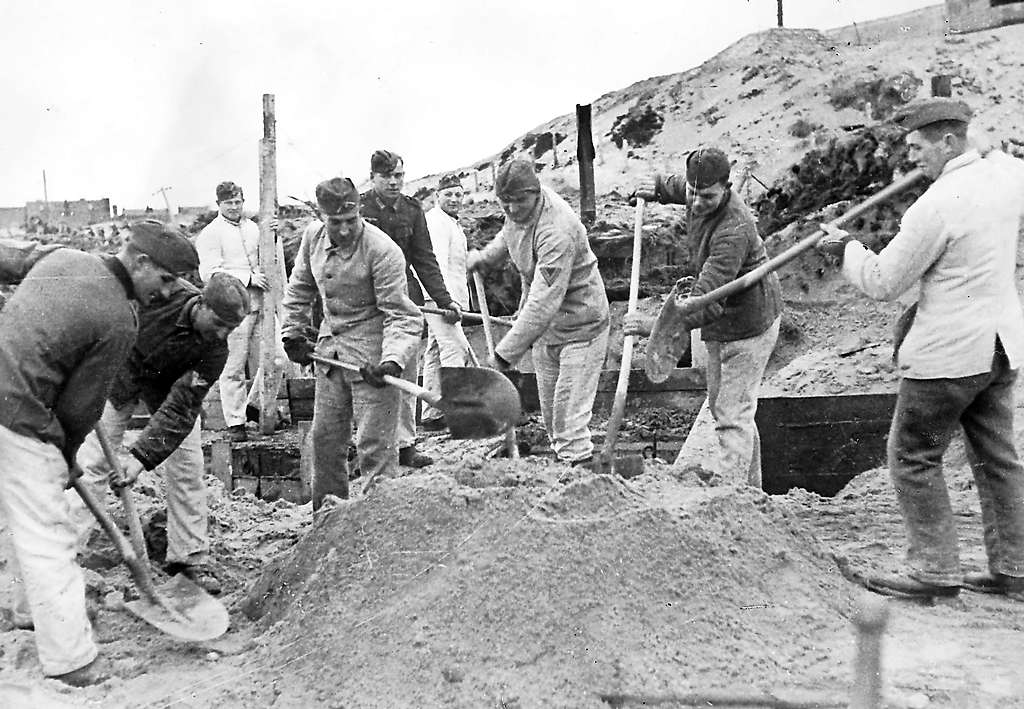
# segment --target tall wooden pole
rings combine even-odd
[[[783,17],[783,0],[777,0],[777,24],[780,28],[784,26]]]
[[[48,196],[46,173],[45,168],[42,172],[42,176],[44,196],[44,214],[45,218],[44,231],[45,233],[45,226],[48,226],[50,221],[50,206]]]
[[[576,104],[577,130],[577,157],[579,166],[580,184],[580,203],[581,219],[585,225],[590,226],[596,221],[596,204],[593,162],[596,152],[593,145],[591,123],[591,104],[584,105]]]
[[[285,363],[277,361],[278,346],[277,342],[276,307],[282,296],[283,284],[274,232],[270,226],[270,221],[275,218],[277,209],[276,156],[276,127],[274,94],[263,94],[263,115],[264,135],[260,142],[260,226],[259,257],[260,269],[268,281],[268,288],[264,292],[260,320],[260,368],[262,375],[260,394],[260,429],[263,434],[273,433],[277,418],[276,408],[278,373]]]

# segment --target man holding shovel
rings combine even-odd
[[[7,526],[3,537],[7,560],[16,581],[14,623],[34,626],[37,649],[44,674],[76,686],[101,682],[105,671],[96,664],[97,650],[86,611],[84,578],[75,560],[75,534],[64,493],[78,449],[101,414],[112,383],[135,341],[137,323],[131,300],[144,304],[167,300],[179,274],[197,268],[198,260],[192,243],[177,230],[152,220],[136,223],[117,256],[98,256],[63,248],[42,258],[29,272],[0,314],[0,526]]]
[[[464,195],[459,175],[451,173],[441,176],[435,195],[435,206],[425,214],[433,251],[436,257],[444,284],[453,301],[462,305],[469,305],[469,294],[466,273],[467,245],[466,235],[457,221]],[[469,344],[460,324],[443,315],[427,312],[424,316],[428,329],[428,336],[423,358],[423,386],[432,391],[440,392],[440,367],[464,367],[470,365]],[[426,406],[421,416],[421,424],[425,430],[440,430],[444,428],[444,420],[441,412],[434,407]],[[431,299],[425,304],[436,306]]]
[[[307,366],[314,352],[361,368],[360,374],[318,363],[312,427],[313,455],[312,503],[315,512],[329,493],[345,500],[349,496],[347,455],[353,421],[356,425],[356,445],[360,469],[368,489],[379,476],[394,475],[398,464],[397,430],[401,391],[384,383],[383,375],[398,377],[415,353],[423,324],[421,313],[408,294],[406,263],[401,250],[388,235],[360,218],[360,197],[351,179],[333,178],[316,185],[316,197],[322,219],[311,222],[304,231],[282,305],[284,349],[292,361]],[[311,330],[311,308],[318,291],[322,299],[324,316],[317,341]]]
[[[128,449],[131,454],[123,480],[112,481],[121,485],[131,485],[142,471],[158,469],[166,480],[167,518],[167,574],[183,573],[209,593],[218,594],[222,586],[208,561],[209,552],[207,499],[199,415],[205,397],[222,372],[228,355],[227,336],[249,314],[249,299],[245,286],[235,277],[223,272],[213,273],[202,291],[181,280],[166,301],[139,308],[139,335],[126,363],[115,379],[100,422],[114,449],[118,449],[140,399],[151,412],[149,422]],[[86,483],[92,488],[96,498],[102,500],[111,469],[95,434],[90,434],[77,457]],[[85,537],[95,520],[75,491],[68,491],[68,498],[80,537]]]
[[[818,248],[841,259],[843,276],[874,300],[893,300],[911,288],[919,289],[916,312],[896,353],[901,377],[888,445],[888,463],[908,535],[907,573],[868,578],[868,587],[882,593],[925,597],[956,596],[961,587],[1024,601],[1024,473],[1014,444],[1014,382],[1024,359],[1024,315],[1016,288],[1015,271],[1019,226],[1024,213],[1024,164],[996,150],[984,157],[967,143],[971,110],[960,100],[933,97],[908,105],[895,119],[906,130],[910,161],[935,182],[904,214],[897,235],[876,255],[842,230],[827,224]],[[941,463],[952,436],[962,428],[981,504],[988,571],[963,574],[960,564],[957,531]]]
[[[541,186],[530,161],[514,160],[498,168],[494,189],[507,219],[502,229],[484,249],[468,253],[467,268],[472,271],[498,262],[508,255],[521,275],[523,294],[515,324],[496,346],[491,366],[504,371],[512,368],[529,348],[536,371],[541,411],[552,447],[559,460],[571,464],[589,465],[592,461],[593,446],[589,426],[600,376],[606,356],[609,333],[609,307],[596,256],[590,248],[585,227],[568,204],[549,188]]]
[[[364,220],[387,234],[400,248],[407,265],[406,270],[409,296],[416,305],[424,305],[424,291],[435,304],[446,313],[440,317],[446,322],[453,324],[461,322],[461,308],[448,292],[434,253],[423,210],[416,199],[402,194],[405,172],[402,157],[388,150],[376,150],[371,157],[371,177],[372,189],[361,196],[361,214]],[[418,452],[415,447],[415,397],[408,394],[401,394],[402,405],[399,411],[398,436],[400,465],[418,468],[434,463],[430,457]],[[417,361],[414,357],[406,363],[402,377],[415,384],[417,376]]]
[[[717,445],[710,460],[700,460],[701,467],[727,482],[761,487],[760,444],[754,420],[759,386],[779,333],[782,299],[778,277],[772,272],[746,290],[685,315],[679,325],[687,330],[700,329],[708,351],[707,378],[708,395],[702,414],[713,417]],[[730,185],[730,163],[724,152],[715,148],[702,148],[687,156],[685,175],[652,175],[636,186],[635,197],[657,202],[686,205],[686,229],[691,259],[698,273],[689,293],[692,298],[713,290],[749,272],[767,261],[767,254],[750,211]],[[653,323],[650,318],[638,313],[624,317],[624,333],[648,337]]]

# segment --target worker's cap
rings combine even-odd
[[[969,106],[962,100],[946,97],[933,97],[912,101],[895,113],[891,121],[908,132],[914,131],[931,124],[944,121],[954,121],[967,123],[971,120],[973,113]]]
[[[371,157],[371,173],[377,173],[386,176],[391,175],[403,161],[401,156],[391,151],[385,150],[376,150]]]
[[[250,302],[246,288],[240,280],[233,275],[223,272],[216,272],[211,275],[202,292],[203,301],[226,325],[237,326],[249,312]]]
[[[341,215],[349,213],[359,208],[359,193],[351,179],[335,177],[321,182],[316,186],[315,193],[317,202],[322,212],[326,215]]]
[[[127,242],[136,250],[149,256],[155,264],[171,273],[178,274],[191,272],[198,268],[199,262],[197,251],[191,240],[177,228],[154,219],[148,219],[131,224]]]
[[[232,199],[236,197],[243,198],[243,191],[241,187],[232,181],[223,181],[216,186],[216,200],[218,203],[225,200]]]
[[[451,188],[462,188],[461,180],[458,174],[454,173],[447,173],[440,178],[437,189],[439,191]]]
[[[521,192],[540,192],[540,184],[532,163],[521,159],[515,159],[498,167],[495,179],[495,193],[500,198],[508,197]]]
[[[728,180],[731,168],[728,157],[722,150],[712,147],[707,148],[701,148],[690,153],[686,162],[686,180],[693,188],[703,189]]]

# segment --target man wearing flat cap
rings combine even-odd
[[[467,252],[467,238],[457,219],[465,196],[459,175],[450,172],[440,178],[435,194],[435,204],[425,215],[432,245],[446,289],[455,302],[469,304],[466,264]],[[428,327],[427,343],[423,353],[422,382],[427,389],[440,393],[440,371],[442,367],[470,367],[470,346],[460,323],[452,323],[442,315],[425,312],[424,317]],[[442,430],[445,425],[442,412],[430,406],[425,406],[420,419],[425,430]],[[428,298],[426,305],[437,307],[436,303]]]
[[[405,172],[402,157],[388,150],[376,150],[371,157],[371,177],[372,189],[361,196],[361,214],[364,219],[390,236],[401,249],[407,264],[406,273],[410,297],[417,306],[425,304],[423,290],[439,309],[449,311],[441,318],[450,323],[460,323],[462,308],[467,304],[455,301],[447,289],[433,249],[423,210],[416,199],[402,194]],[[415,397],[403,393],[399,419],[398,438],[400,449],[400,464],[404,466],[423,467],[434,462],[430,457],[418,452],[415,447]],[[411,359],[403,372],[403,378],[415,382],[417,374],[417,362]]]
[[[497,169],[495,191],[507,218],[501,231],[481,250],[468,253],[467,269],[476,270],[510,257],[522,278],[522,298],[515,324],[496,346],[491,365],[504,371],[514,367],[529,349],[536,372],[541,411],[552,447],[559,461],[574,465],[590,465],[593,449],[589,426],[600,375],[606,358],[609,329],[609,309],[604,284],[583,225],[570,206],[552,190],[540,184],[531,162],[515,159]]]
[[[259,357],[260,340],[257,324],[268,282],[259,265],[259,227],[243,215],[244,195],[241,187],[229,180],[216,185],[216,198],[219,214],[195,238],[200,260],[199,274],[205,283],[214,272],[226,272],[241,281],[249,293],[250,312],[228,337],[228,358],[219,381],[220,398],[229,441],[243,441],[248,438],[245,427],[247,398],[246,381],[246,365]],[[253,381],[253,391],[261,391],[260,381]],[[278,376],[283,377],[283,369]]]
[[[213,273],[202,291],[184,280],[178,282],[167,301],[139,309],[139,334],[126,362],[116,377],[100,421],[114,449],[118,449],[140,400],[151,413],[148,423],[128,449],[130,455],[123,480],[114,480],[115,485],[131,485],[143,470],[156,471],[166,480],[167,518],[167,570],[169,574],[183,573],[211,593],[219,593],[222,586],[209,562],[208,517],[199,413],[207,393],[220,376],[228,355],[227,336],[249,314],[249,299],[245,286],[235,277],[223,272]],[[91,486],[98,499],[102,499],[111,470],[96,436],[91,433],[77,456],[85,482]],[[82,543],[86,540],[95,520],[76,494],[69,491],[69,501]]]
[[[392,239],[360,217],[360,196],[351,180],[338,177],[318,183],[315,193],[322,217],[310,223],[304,231],[282,304],[284,349],[291,361],[308,366],[312,352],[361,368],[359,373],[316,363],[316,384],[312,427],[313,457],[312,502],[315,512],[328,494],[347,500],[349,493],[347,454],[354,422],[356,426],[356,450],[366,493],[380,476],[394,476],[398,465],[397,429],[401,390],[385,384],[384,375],[398,377],[415,354],[423,324],[421,313],[408,294],[405,257]],[[323,304],[323,319],[318,333],[311,332],[312,306],[318,293]]]
[[[929,98],[910,103],[893,120],[905,130],[910,159],[934,183],[904,212],[897,235],[876,255],[842,230],[826,225],[818,248],[841,259],[843,275],[870,298],[890,301],[909,291],[917,294],[916,311],[896,354],[900,378],[896,407],[888,440],[888,463],[908,536],[907,572],[900,575],[879,575],[868,580],[878,592],[924,597],[955,596],[962,588],[1024,600],[1024,475],[1014,443],[1014,381],[1024,358],[1024,315],[1016,288],[1015,273],[1019,226],[1024,213],[1024,164],[995,149],[983,157],[968,143],[969,106],[953,98]],[[980,499],[988,570],[964,573],[960,565],[957,530],[942,469],[943,455],[953,435],[962,428]]]
[[[0,541],[16,584],[13,618],[20,625],[34,625],[37,649],[43,673],[73,685],[95,683],[103,674],[86,609],[83,573],[75,561],[75,535],[64,490],[78,449],[99,418],[113,382],[136,340],[137,321],[132,302],[149,307],[168,300],[180,274],[198,268],[198,259],[192,243],[177,229],[152,220],[135,223],[116,256],[87,254],[73,249],[59,249],[38,259],[0,313],[0,527],[8,527]]]
[[[772,272],[748,289],[706,307],[686,312],[682,326],[691,331],[699,328],[708,353],[707,374],[708,395],[701,413],[713,420],[717,445],[711,457],[700,460],[701,467],[725,482],[761,488],[760,443],[755,421],[759,385],[778,337],[782,306],[781,289],[777,276]],[[686,231],[691,261],[697,273],[690,290],[690,297],[700,296],[752,271],[768,259],[752,213],[731,186],[729,159],[721,149],[706,147],[688,154],[684,175],[652,175],[642,180],[635,190],[636,197],[668,204],[686,205]],[[637,313],[624,319],[624,333],[649,336],[653,320]]]

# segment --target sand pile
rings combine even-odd
[[[659,468],[632,481],[580,473],[562,485],[566,467],[528,460],[485,464],[457,480],[445,474],[416,475],[386,482],[370,496],[342,503],[319,518],[291,552],[268,566],[243,607],[264,628],[261,671],[250,689],[223,694],[221,700],[285,706],[601,706],[600,693],[653,693],[729,687],[836,689],[844,686],[850,670],[830,657],[830,645],[850,640],[846,616],[852,593],[802,522],[759,492],[682,486]]]

